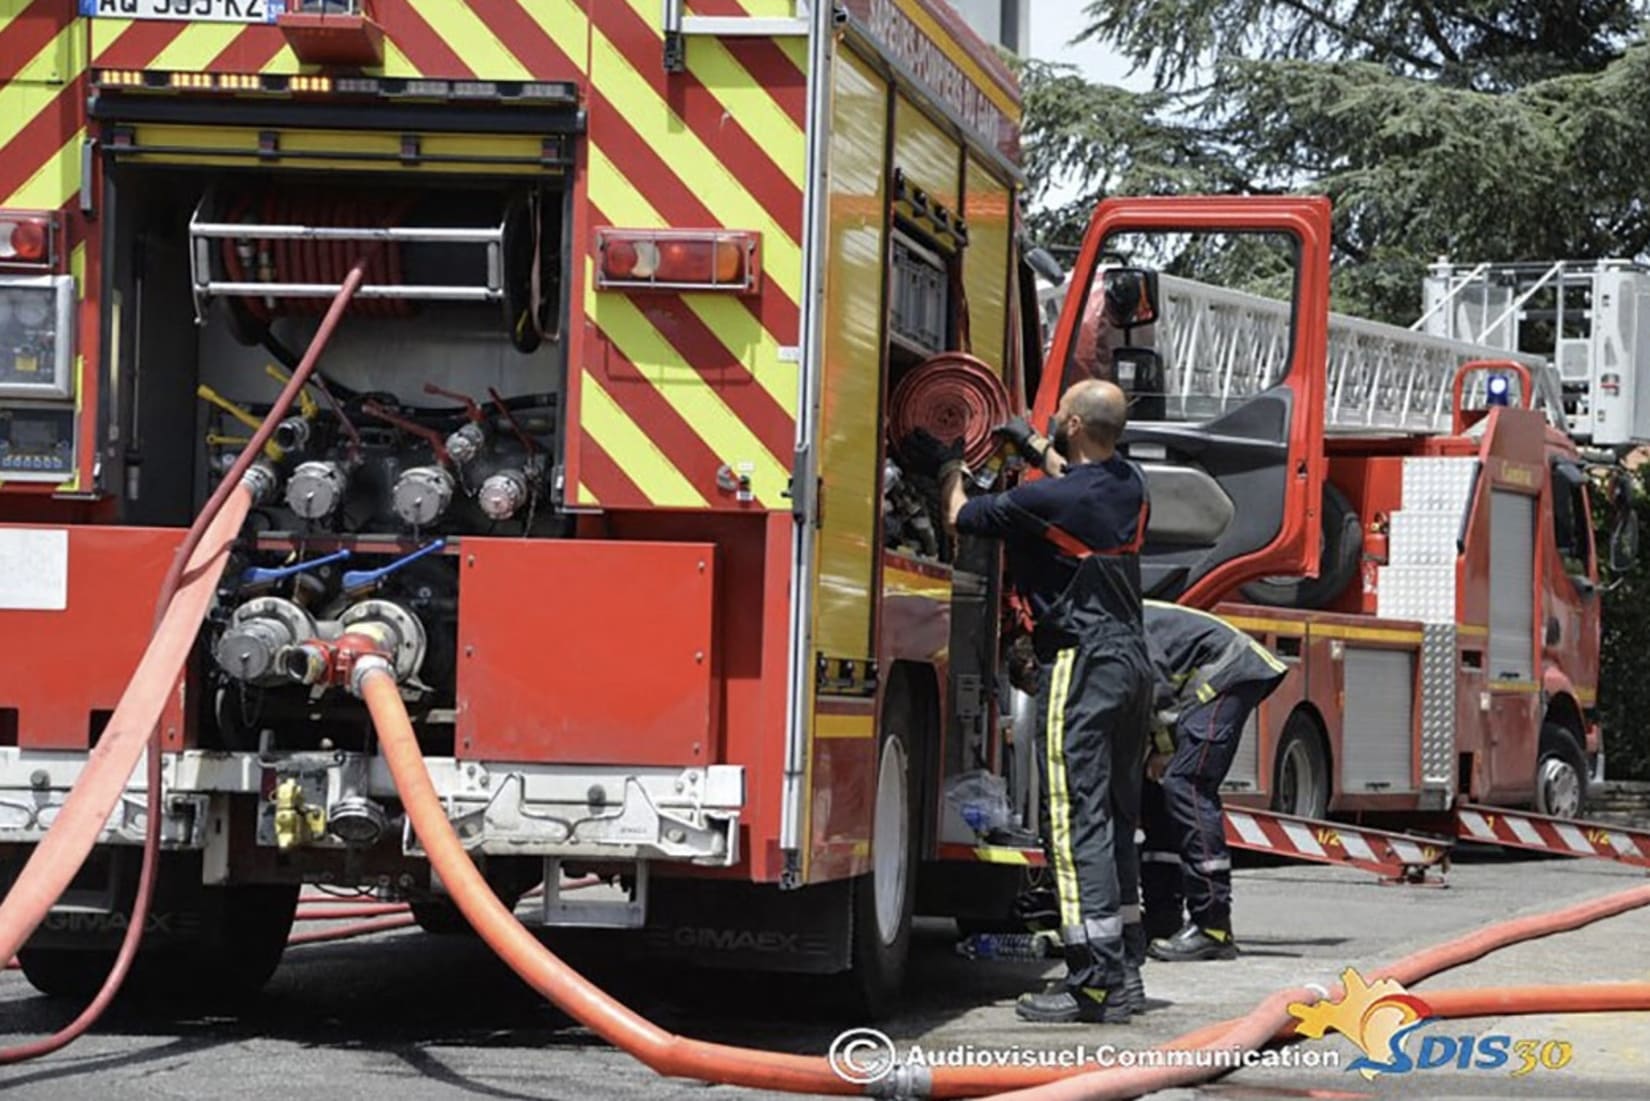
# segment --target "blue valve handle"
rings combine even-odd
[[[378,569],[349,571],[343,575],[342,586],[345,591],[353,591],[365,588],[374,587],[389,575],[424,557],[442,550],[446,544],[446,539],[437,539],[431,543],[405,556]]]
[[[320,558],[284,567],[253,567],[244,572],[241,578],[241,583],[248,586],[277,582],[291,576],[313,570],[324,565],[348,559],[352,553],[346,548]]]

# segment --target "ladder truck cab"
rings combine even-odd
[[[1224,789],[1230,803],[1314,818],[1336,815],[1440,827],[1458,802],[1527,807],[1565,819],[1579,815],[1590,776],[1602,776],[1597,718],[1601,559],[1622,570],[1636,552],[1637,526],[1616,458],[1650,435],[1650,272],[1625,262],[1435,266],[1426,282],[1426,314],[1409,329],[1332,314],[1305,250],[1252,238],[1150,240],[1137,236],[1090,240],[1069,283],[1043,291],[1045,318],[1060,318],[1037,408],[1045,412],[1060,388],[1082,377],[1109,376],[1133,391],[1128,453],[1148,471],[1153,508],[1144,566],[1147,595],[1207,606],[1264,642],[1292,666],[1289,677],[1252,718]],[[1310,523],[1319,539],[1311,560],[1265,574],[1249,569],[1210,582],[1223,548],[1257,546],[1287,522]],[[1200,255],[1245,273],[1240,289],[1150,270],[1154,260],[1194,274]],[[1295,401],[1311,404],[1314,435],[1297,458],[1282,432]],[[1611,511],[1607,545],[1595,545],[1595,517],[1602,506]]]

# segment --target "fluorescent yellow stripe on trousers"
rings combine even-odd
[[[1072,842],[1070,801],[1063,742],[1064,714],[1076,653],[1074,649],[1059,651],[1050,676],[1047,725],[1045,731],[1051,849],[1054,860],[1062,926],[1066,928],[1083,926]]]

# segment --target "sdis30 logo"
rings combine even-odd
[[[1392,1075],[1445,1068],[1490,1071],[1506,1068],[1510,1076],[1522,1077],[1538,1070],[1560,1070],[1571,1062],[1574,1050],[1569,1042],[1555,1039],[1518,1039],[1506,1034],[1472,1035],[1423,1034],[1413,1049],[1410,1041],[1418,1031],[1437,1020],[1432,1007],[1391,978],[1368,984],[1356,969],[1347,968],[1341,977],[1346,991],[1340,1000],[1290,1004],[1288,1010],[1297,1020],[1298,1034],[1319,1040],[1332,1030],[1341,1033],[1364,1053],[1347,1067],[1370,1081],[1382,1074]]]

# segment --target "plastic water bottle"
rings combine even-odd
[[[1060,947],[1058,939],[1051,931],[1031,933],[980,933],[971,935],[958,942],[956,949],[959,955],[972,959],[1045,959],[1057,955]]]

